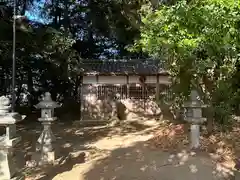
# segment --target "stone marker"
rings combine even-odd
[[[51,94],[48,92],[46,92],[44,96],[42,101],[38,103],[35,107],[39,109],[41,109],[41,117],[37,119],[42,123],[43,127],[43,130],[40,136],[37,141],[36,147],[36,151],[41,153],[41,157],[40,160],[39,165],[49,163],[53,163],[55,160],[55,153],[53,145],[53,143],[56,139],[51,129],[51,123],[57,119],[57,117],[54,117],[54,109],[61,106],[56,103],[57,102],[52,101]]]
[[[0,100],[0,126],[4,126],[6,131],[4,135],[0,137],[0,180],[17,180],[24,179],[24,176],[19,173],[20,168],[23,168],[24,164],[24,157],[15,152],[15,146],[21,141],[21,137],[16,135],[16,123],[24,119],[24,116],[22,116],[17,113],[11,113],[9,112],[10,108],[10,100],[6,97],[1,95]],[[20,166],[23,165],[22,167]]]
[[[202,108],[208,107],[207,106],[202,104],[198,94],[196,90],[192,90],[190,96],[190,101],[185,103],[183,107],[186,108],[186,115],[184,118],[187,122],[191,123],[190,139],[191,141],[190,148],[192,148],[194,149],[199,147],[200,145],[200,124],[201,124],[206,121],[206,118],[203,118],[202,115]]]

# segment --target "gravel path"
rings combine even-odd
[[[39,169],[40,170],[35,169],[34,176],[28,178],[28,180],[204,180],[222,180],[232,173],[229,169],[213,162],[208,154],[188,152],[184,150],[171,154],[170,153],[152,149],[147,141],[153,137],[154,125],[139,131],[134,131],[122,134],[122,129],[115,128],[113,132],[111,128],[111,133],[106,136],[104,135],[100,138],[90,141],[84,143],[84,149],[76,150],[79,145],[79,142],[82,138],[77,141],[75,137],[75,142],[68,142],[73,145],[71,153],[61,165],[57,165],[53,167],[47,167]]]

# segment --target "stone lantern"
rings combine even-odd
[[[41,156],[40,164],[41,163],[53,162],[55,159],[55,155],[53,145],[54,140],[55,142],[55,137],[52,132],[51,128],[51,124],[58,118],[56,117],[54,117],[54,109],[60,107],[60,105],[53,101],[49,92],[46,92],[44,96],[42,101],[38,103],[35,107],[38,109],[41,109],[41,117],[37,120],[41,122],[43,126],[43,130],[40,136],[37,141],[36,150],[38,153],[40,150]]]
[[[201,103],[201,101],[199,98],[199,96],[196,90],[192,90],[190,96],[190,101],[183,104],[185,105],[182,107],[186,109],[185,114],[184,120],[185,120],[191,124],[190,131],[190,138],[191,142],[190,147],[194,149],[198,148],[200,145],[200,125],[206,121],[206,118],[202,117],[202,108],[206,108],[207,106]]]
[[[0,138],[0,179],[3,180],[17,179],[21,179],[25,178],[23,176],[18,174],[20,169],[24,167],[24,161],[23,156],[19,155],[19,153],[16,153],[16,149],[15,148],[17,144],[21,141],[21,137],[16,134],[16,123],[24,119],[25,117],[26,116],[22,116],[17,113],[11,113],[9,112],[11,108],[10,105],[10,99],[4,96],[0,96],[0,126],[4,127],[5,129],[5,134],[3,134]]]

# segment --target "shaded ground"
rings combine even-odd
[[[59,160],[59,165],[49,166],[40,168],[26,169],[24,173],[29,174],[28,179],[37,180],[110,180],[157,180],[203,180],[220,180],[225,176],[229,176],[232,172],[231,167],[227,167],[218,162],[208,153],[199,153],[195,154],[183,149],[184,147],[176,149],[176,151],[165,151],[161,148],[153,148],[152,145],[156,138],[152,138],[161,131],[163,127],[169,129],[169,125],[165,123],[160,124],[152,123],[144,124],[134,121],[119,124],[115,126],[85,127],[79,124],[55,124],[53,130],[58,139],[57,141]],[[38,127],[35,123],[27,127],[22,127],[21,132],[23,138],[22,145],[31,152],[31,142],[36,142],[35,140],[39,135],[40,131],[36,133],[36,129],[41,129],[40,123]],[[171,142],[167,138],[166,141]]]
[[[134,179],[139,180],[182,180],[220,180],[226,174],[230,172],[230,171],[217,170],[215,165],[209,158],[206,154],[196,155],[183,151],[174,155],[167,152],[163,152],[155,150],[151,150],[147,147],[145,143],[138,143],[132,147],[116,149],[107,157],[103,159],[95,161],[93,165],[90,170],[80,175],[80,180],[94,180],[98,179],[105,180],[130,180]]]

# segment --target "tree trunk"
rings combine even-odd
[[[75,85],[74,94],[73,94],[75,98],[76,96],[76,99],[80,99],[78,97],[78,93],[81,81],[81,79],[78,75],[76,78]]]
[[[32,71],[29,67],[27,71],[28,75],[27,73],[28,77],[28,91],[30,95],[28,98],[28,105],[31,109],[32,108],[34,104],[33,103],[33,99],[34,95],[33,92],[34,94],[33,87],[33,78]]]
[[[53,23],[55,28],[58,28],[59,24],[59,18],[61,18],[60,15],[61,17],[61,12],[59,6],[59,0],[52,0],[52,4],[54,5],[53,12],[54,10],[54,14]]]
[[[207,131],[209,135],[213,132],[214,128],[214,119],[213,108],[211,104],[212,99],[213,97],[213,93],[212,93],[214,86],[213,88],[213,83],[207,76],[203,76],[202,81],[201,79],[195,80],[197,81],[192,81],[193,86],[194,85],[198,92],[200,96],[204,103],[205,104],[209,106],[206,110],[207,124]],[[202,82],[202,84],[199,83]],[[209,93],[210,95],[207,94]]]
[[[203,80],[202,80],[204,85],[205,85],[206,90],[205,91],[210,94],[208,98],[207,96],[205,99],[205,103],[209,106],[207,110],[207,131],[209,135],[212,134],[212,133],[214,129],[214,116],[213,107],[211,103],[213,99],[213,96],[214,84],[207,76],[203,76]]]
[[[27,8],[27,2],[28,4],[27,0],[24,0],[22,1],[23,5],[22,3],[22,8],[20,13],[23,17],[24,16]]]
[[[69,23],[68,10],[68,0],[64,0],[64,21],[63,26],[64,24],[64,30],[65,36],[68,36],[68,32],[69,28],[68,27]]]

